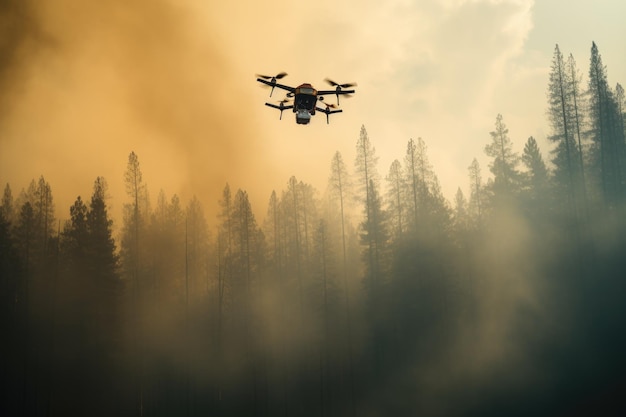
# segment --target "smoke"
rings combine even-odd
[[[122,180],[128,154],[133,150],[138,154],[144,177],[154,197],[161,187],[169,194],[178,193],[184,200],[195,194],[210,208],[214,207],[220,191],[228,180],[236,187],[255,187],[249,172],[272,170],[257,163],[262,152],[259,135],[254,128],[254,114],[245,114],[245,103],[251,101],[241,83],[232,73],[232,65],[217,35],[207,22],[206,10],[196,10],[193,3],[158,1],[108,2],[67,0],[39,3],[8,0],[0,6],[1,35],[0,85],[3,91],[0,118],[2,179],[18,189],[41,174],[51,183],[59,212],[63,214],[79,193],[89,193],[94,179],[101,175],[108,179],[115,206],[119,208],[124,197]]]

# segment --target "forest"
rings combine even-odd
[[[0,385],[0,414],[8,416],[384,416],[618,415],[626,411],[626,179],[626,100],[622,85],[611,86],[597,46],[593,43],[585,78],[574,59],[555,47],[547,87],[547,109],[551,149],[542,153],[534,137],[528,137],[521,154],[516,153],[503,114],[496,115],[492,132],[485,132],[486,168],[475,159],[467,169],[468,178],[450,202],[443,195],[423,138],[407,140],[406,151],[382,173],[365,125],[359,130],[354,163],[345,160],[339,151],[329,157],[327,188],[320,190],[294,176],[268,196],[267,208],[252,209],[246,190],[223,187],[216,227],[210,228],[198,198],[185,202],[162,191],[152,200],[142,174],[139,155],[130,152],[123,179],[127,191],[123,218],[114,226],[109,210],[107,180],[98,176],[88,198],[78,197],[63,220],[56,218],[52,187],[42,176],[17,193],[6,183],[0,207]]]

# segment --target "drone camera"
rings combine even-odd
[[[311,118],[311,114],[306,110],[302,109],[304,110],[298,110],[296,113],[296,120],[297,124],[307,124],[309,123]]]

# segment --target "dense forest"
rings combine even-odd
[[[543,155],[534,137],[527,138],[521,155],[515,151],[503,115],[496,115],[493,131],[485,133],[485,152],[490,164],[482,168],[475,158],[468,168],[467,194],[460,186],[453,201],[445,200],[422,138],[408,140],[405,152],[383,174],[365,126],[359,132],[353,165],[338,152],[329,158],[328,186],[321,191],[293,176],[269,196],[262,223],[257,221],[245,190],[223,186],[216,228],[210,228],[198,198],[185,202],[162,191],[152,200],[142,174],[139,156],[131,151],[123,179],[127,193],[123,219],[115,229],[107,205],[107,181],[96,177],[89,199],[77,198],[65,219],[56,219],[52,187],[42,176],[14,197],[10,184],[5,185],[0,212],[0,375],[1,383],[0,414],[31,416],[103,415],[315,416],[608,415],[625,411],[626,376],[626,102],[623,87],[609,85],[606,68],[594,42],[584,79],[573,57],[555,48],[547,88],[551,149]]]

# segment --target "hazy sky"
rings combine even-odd
[[[222,188],[228,180],[233,188],[247,189],[257,215],[263,216],[272,189],[284,189],[291,174],[323,191],[334,151],[340,151],[351,168],[361,125],[365,126],[380,158],[379,171],[384,176],[394,158],[402,160],[408,138],[423,138],[446,197],[451,199],[458,186],[467,189],[467,168],[475,156],[481,161],[485,179],[489,175],[484,150],[498,113],[502,114],[516,148],[520,152],[528,136],[535,136],[548,159],[546,97],[549,67],[556,42],[565,54],[573,53],[586,82],[591,41],[597,42],[612,85],[626,83],[625,25],[626,3],[622,0],[573,1],[563,0],[525,0],[313,1],[251,1],[161,0],[109,1],[59,0],[43,2],[9,0],[0,9],[0,22],[10,22],[0,29],[0,89],[0,182],[10,182],[15,196],[32,179],[43,175],[51,184],[60,216],[66,218],[68,209],[78,194],[88,197],[95,176],[105,176],[110,185],[113,207],[118,210],[126,200],[122,178],[129,152],[136,151],[153,199],[162,187],[169,197],[176,192],[186,201],[196,193],[212,217]],[[306,82],[323,89],[325,76],[339,82],[358,82],[357,95],[341,102],[344,113],[332,117],[330,126],[320,115],[307,126],[296,125],[292,114],[286,112],[280,122],[278,112],[264,106],[269,91],[258,87],[254,73],[289,72],[283,83],[294,85]],[[282,98],[279,91],[271,100]]]

